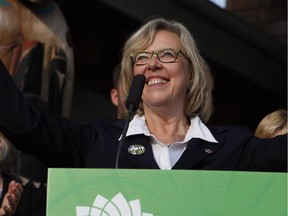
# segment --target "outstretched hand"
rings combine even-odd
[[[0,209],[0,216],[13,216],[16,211],[17,207],[19,203],[23,192],[23,188],[21,184],[13,180],[9,184],[8,191],[4,196],[2,204],[2,206]]]

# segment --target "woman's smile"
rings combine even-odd
[[[169,79],[163,76],[155,75],[157,76],[153,75],[155,76],[151,75],[153,76],[148,76],[146,79],[146,84],[149,86],[153,86],[157,85],[158,86],[166,83],[170,80]]]

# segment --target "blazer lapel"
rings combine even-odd
[[[152,148],[150,142],[149,137],[142,135],[134,135],[132,136],[126,137],[124,144],[122,147],[121,152],[119,167],[122,168],[134,168],[153,169],[159,169],[159,167],[156,162],[154,158]],[[133,148],[139,148],[144,149],[144,152],[141,151],[137,152],[137,150],[133,152]]]
[[[218,142],[219,143],[212,143],[198,138],[194,138],[189,141],[186,149],[178,161],[174,166],[172,169],[198,169],[199,167],[199,163],[208,157],[210,157],[214,155],[223,143],[225,143],[225,136],[220,135],[227,130],[221,127],[211,127],[213,128],[209,128],[215,138]]]
[[[154,169],[160,169],[155,160],[150,142],[149,137],[142,135],[133,135],[126,138],[121,150],[119,161],[119,168],[131,168]],[[218,142],[219,143],[213,143],[202,140],[198,138],[194,138],[189,141],[186,149],[182,155],[179,160],[172,169],[197,169],[199,163],[205,159],[214,155],[223,143],[225,143],[225,136],[222,134],[227,130],[222,127],[209,127],[211,132]],[[128,150],[129,148],[137,145],[145,147],[145,153],[133,154]],[[118,121],[113,125],[117,128],[122,130],[125,121]]]

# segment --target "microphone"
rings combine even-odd
[[[142,94],[146,79],[145,75],[139,74],[133,77],[132,83],[130,87],[129,93],[125,104],[128,111],[128,114],[123,131],[121,137],[117,152],[116,159],[116,163],[115,168],[118,168],[119,166],[120,151],[123,144],[125,140],[129,124],[132,119],[133,115],[137,109],[138,109]]]
[[[135,76],[134,77],[132,83],[130,87],[129,93],[126,102],[126,107],[128,111],[131,109],[133,113],[134,112],[138,109],[142,93],[146,79],[144,75],[140,74],[139,74]]]

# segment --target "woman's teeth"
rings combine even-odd
[[[152,80],[148,80],[150,81],[146,84],[151,85],[155,85],[165,83],[167,83],[167,80],[159,79],[150,79]]]

